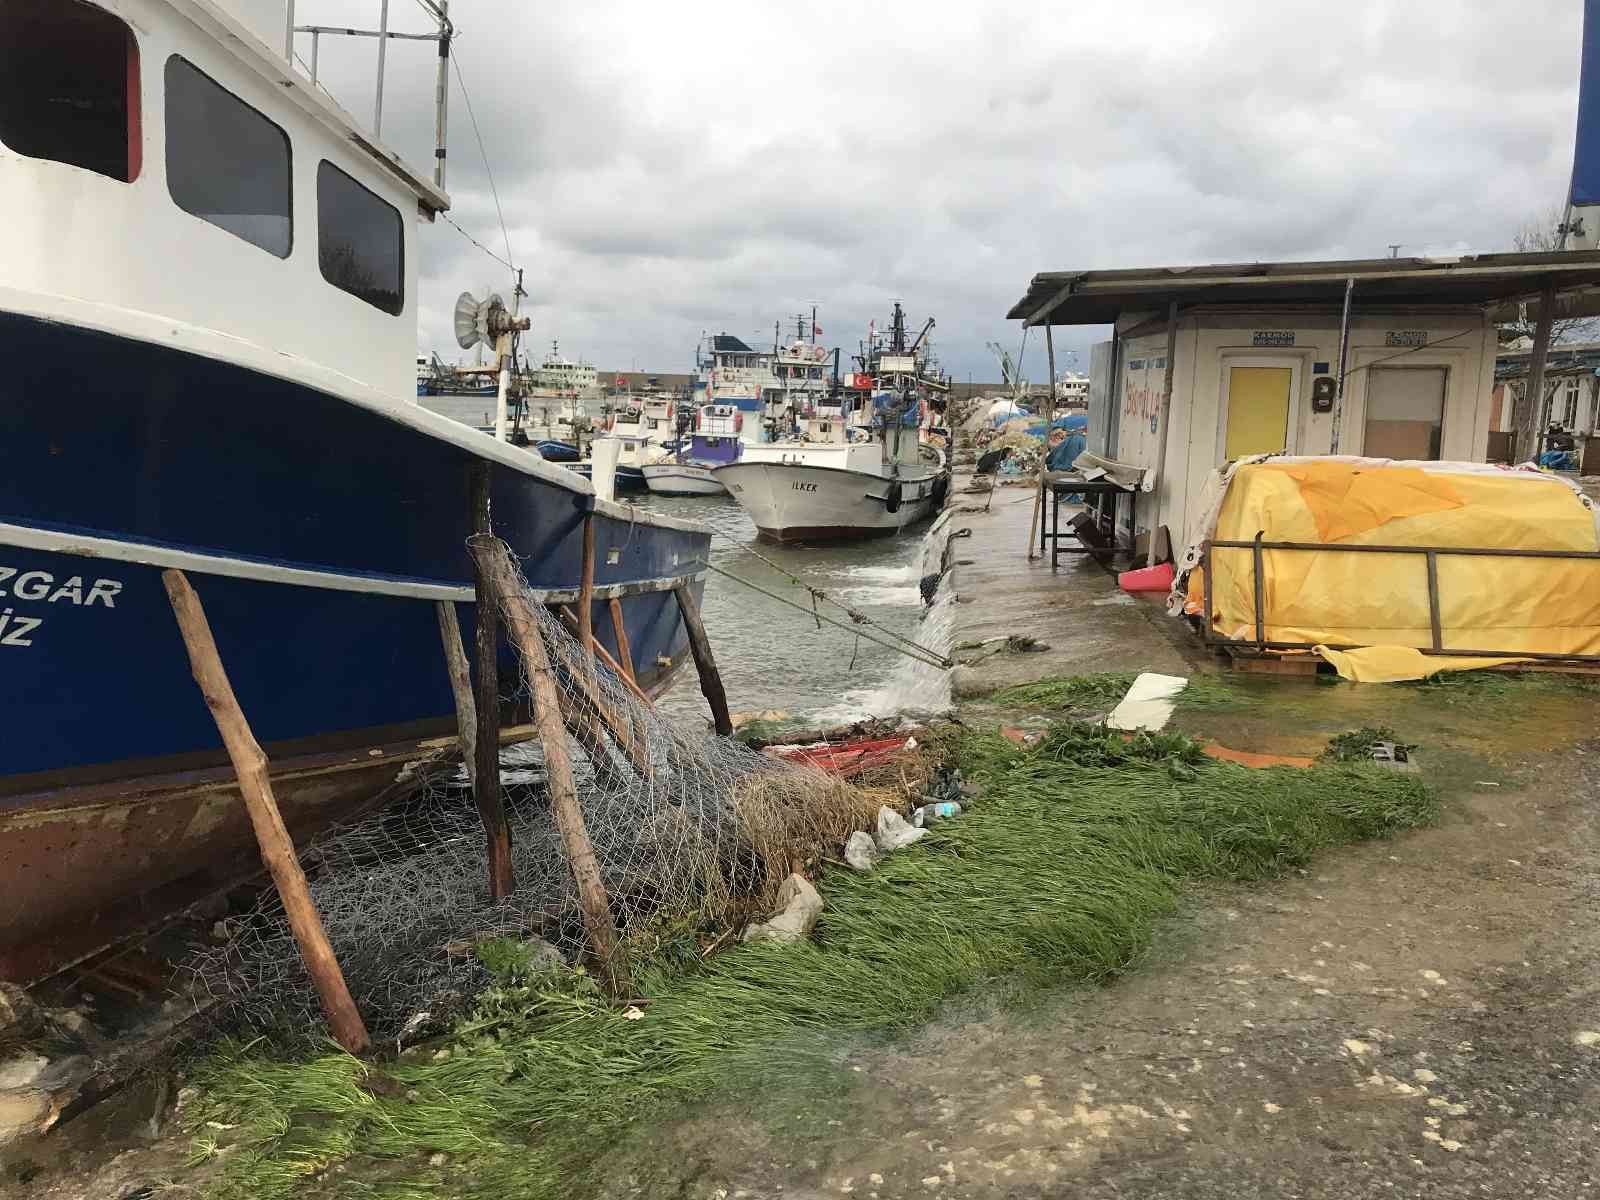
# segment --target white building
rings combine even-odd
[[[1492,255],[1443,261],[1404,259],[1228,265],[1040,274],[1008,315],[1031,325],[1110,325],[1114,336],[1092,358],[1089,449],[1147,469],[1146,492],[1124,499],[1117,513],[1117,537],[1139,541],[1155,529],[1159,548],[1179,541],[1209,472],[1236,458],[1269,452],[1484,461],[1489,440],[1497,347],[1495,320],[1505,320],[1504,307],[1553,283],[1558,292],[1589,292],[1600,283],[1600,253],[1542,255]],[[1171,347],[1171,409],[1164,403]]]

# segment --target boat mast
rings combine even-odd
[[[381,0],[380,26],[377,30],[315,25],[298,25],[294,23],[295,4],[291,1],[287,4],[285,54],[292,68],[294,60],[294,34],[307,33],[312,36],[311,83],[318,83],[318,64],[321,35],[371,37],[378,39],[379,53],[374,105],[374,137],[381,135],[383,92],[388,40],[434,41],[438,43],[435,100],[436,134],[434,184],[441,189],[445,188],[448,99],[448,72],[453,26],[448,17],[449,0],[418,0],[419,5],[439,22],[437,32],[424,34],[396,32],[388,28],[389,0]]]

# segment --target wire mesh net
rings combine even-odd
[[[772,909],[779,885],[799,865],[837,850],[852,831],[872,827],[880,804],[901,800],[883,789],[860,788],[813,767],[784,762],[697,729],[669,723],[603,660],[593,660],[562,618],[535,600],[522,580],[501,610],[508,623],[520,615],[543,655],[521,653],[520,707],[534,712],[541,670],[547,670],[562,718],[557,748],[570,758],[576,800],[622,955],[644,948],[665,925],[727,930]],[[570,963],[593,959],[593,940],[552,794],[552,774],[562,774],[536,735],[501,750],[501,780],[511,840],[514,890],[501,902],[491,899],[485,836],[465,767],[456,773],[419,771],[411,794],[363,820],[330,830],[300,849],[311,892],[354,999],[375,1039],[405,1036],[444,1022],[491,980],[478,951],[484,940],[511,936]],[[251,910],[223,921],[222,936],[188,962],[193,988],[225,1029],[295,1035],[320,1030],[320,1004],[274,892],[268,891]]]

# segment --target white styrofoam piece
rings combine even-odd
[[[1106,721],[1109,728],[1124,730],[1158,730],[1164,727],[1173,713],[1177,695],[1187,686],[1188,678],[1155,673],[1141,673]]]

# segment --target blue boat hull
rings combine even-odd
[[[0,356],[14,365],[0,388],[0,523],[342,575],[366,581],[471,587],[469,477],[479,458],[462,448],[305,386],[146,343],[0,314]],[[157,571],[102,560],[80,561],[12,546],[0,550],[0,599],[13,622],[0,636],[8,687],[0,708],[9,735],[0,749],[0,778],[139,757],[159,757],[218,747],[218,738],[188,673]],[[452,710],[432,605],[388,596],[204,577],[196,582],[242,701],[263,742],[446,717]],[[581,526],[590,498],[497,464],[492,475],[493,528],[519,555],[530,586],[551,589],[575,587],[582,569]],[[704,556],[710,535],[597,516],[597,586],[682,575]],[[658,654],[672,658],[684,643],[682,627],[659,616],[665,599],[629,598],[641,624],[627,632],[644,676]],[[82,590],[49,598],[77,577]],[[19,618],[40,622],[18,635]]]
[[[615,491],[619,494],[637,493],[647,491],[648,487],[642,469],[638,467],[619,464],[615,470]],[[592,479],[592,463],[588,461],[570,464],[567,468],[584,479]]]
[[[131,339],[0,312],[0,355],[9,364],[0,391],[0,731],[0,978],[28,978],[39,962],[61,963],[65,944],[25,948],[69,922],[110,927],[143,911],[127,897],[153,895],[200,875],[214,879],[222,863],[253,848],[214,724],[193,680],[160,575],[164,565],[182,565],[203,603],[238,699],[273,765],[286,820],[297,835],[381,794],[423,737],[454,733],[453,704],[432,593],[470,596],[471,481],[485,459],[423,430],[292,381]],[[582,523],[594,499],[504,464],[490,463],[493,524],[535,589],[576,589],[582,570]],[[595,512],[598,587],[698,576],[710,534]],[[657,589],[619,598],[640,686],[658,690],[687,658],[687,638],[672,592]],[[502,691],[509,705],[522,687],[517,660],[502,646]],[[617,655],[607,599],[592,612],[597,639]],[[457,605],[467,647],[474,639],[472,604]]]

